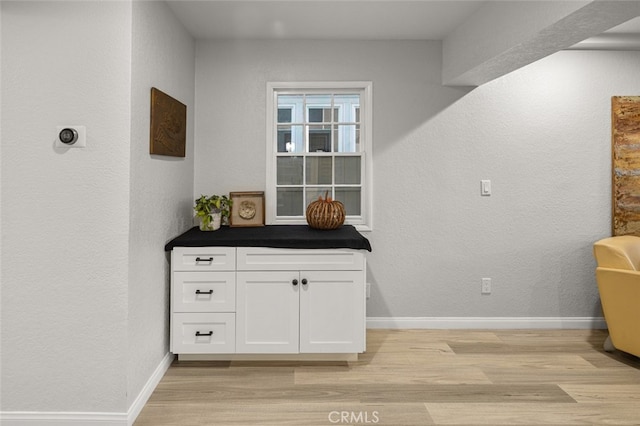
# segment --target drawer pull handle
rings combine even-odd
[[[198,257],[195,259],[196,263],[201,262],[211,262],[213,261],[213,257],[205,258]]]
[[[304,285],[306,285],[308,282],[306,278],[305,278],[303,279],[302,279],[301,283]]]
[[[195,335],[196,337],[205,336],[211,336],[213,335],[213,331],[209,331],[208,333],[201,333],[200,331],[196,331]]]
[[[195,294],[200,295],[209,295],[213,294],[213,289],[211,289],[208,291],[204,292],[198,289],[195,292]]]
[[[297,279],[293,279],[292,283],[295,287],[296,286],[298,285],[298,281]]]

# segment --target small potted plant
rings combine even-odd
[[[205,231],[214,231],[220,228],[221,224],[229,224],[231,201],[226,195],[214,195],[210,196],[202,195],[196,199],[194,208],[196,215],[200,220],[200,230]]]

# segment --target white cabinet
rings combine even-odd
[[[207,272],[188,272],[176,271],[174,274],[173,297],[173,308],[175,312],[235,312],[235,271]]]
[[[256,248],[237,248],[237,259],[236,350],[240,353],[359,353],[365,351],[365,273],[366,259],[362,253],[354,250],[315,250]]]
[[[176,313],[173,314],[172,329],[172,352],[179,354],[222,353],[235,353],[235,315],[231,313]]]
[[[171,263],[172,271],[235,271],[236,255],[236,250],[232,247],[177,247],[172,250]]]
[[[224,357],[201,359],[231,359],[258,354],[357,354],[365,351],[365,303],[366,259],[362,251],[347,249],[283,249],[256,247],[174,247],[172,254],[172,306],[171,349],[175,354],[216,354]]]
[[[356,353],[364,351],[364,283],[362,273],[355,271],[239,271],[237,275],[237,321],[236,350],[242,353]]]
[[[359,353],[365,351],[365,284],[364,275],[359,271],[307,271],[302,273],[302,281],[308,280],[308,284],[302,286],[300,293],[300,353],[343,353],[348,352]]]
[[[203,248],[177,247],[172,250],[171,307],[171,327],[170,350],[174,353],[194,354],[203,353],[235,353],[235,293],[236,289],[235,264],[235,248],[223,247],[209,247]]]
[[[296,286],[292,285],[293,280],[299,280],[298,273],[289,271],[249,272],[238,272],[237,299],[237,304],[239,311],[237,315],[237,352],[242,353],[298,353],[299,319],[299,303],[300,283]]]

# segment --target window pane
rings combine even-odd
[[[334,152],[359,152],[359,125],[337,125],[337,131],[334,135]]]
[[[326,157],[306,157],[306,185],[331,184],[332,182],[332,157]]]
[[[324,120],[325,116],[325,109],[330,110],[331,106],[331,95],[306,95],[306,105],[308,116],[308,122],[317,122],[330,121],[330,116],[326,116],[327,120]]]
[[[291,125],[278,125],[277,136],[278,152],[303,152],[304,148],[303,137],[303,126]]]
[[[331,125],[309,125],[309,152],[331,152]]]
[[[331,108],[309,108],[309,123],[329,123],[332,121],[331,112]],[[334,111],[334,121],[337,121],[338,117],[338,111],[337,107]]]
[[[334,100],[334,105],[339,108],[342,113],[342,117],[338,120],[341,122],[348,122],[353,123],[359,121],[359,117],[356,116],[357,111],[359,108],[360,102],[360,98],[358,94],[344,94],[342,95],[335,95]]]
[[[303,167],[303,157],[277,157],[277,185],[302,185]]]
[[[326,107],[323,111],[323,121],[326,122],[331,122],[332,120],[331,113],[331,109]],[[333,119],[334,121],[338,121],[338,116],[339,116],[337,108],[334,108],[334,115]]]
[[[304,120],[302,116],[304,110],[303,103],[304,99],[304,95],[278,95],[278,123],[289,123],[293,122],[300,123]]]
[[[315,188],[307,188],[306,193],[306,204],[305,209],[310,203],[319,199],[319,197],[325,198],[325,193],[327,193],[329,197],[332,197],[332,191],[330,187],[317,187]]]
[[[277,216],[304,216],[303,207],[303,192],[302,188],[277,188]]]
[[[344,204],[347,215],[361,215],[361,188],[335,188],[335,199],[342,202]]]
[[[292,119],[292,109],[290,108],[279,108],[278,111],[278,123],[291,123]]]
[[[361,157],[335,157],[335,184],[361,184]]]
[[[319,108],[310,108],[309,111],[309,120],[307,120],[311,123],[319,123],[324,121],[323,118],[323,109]]]

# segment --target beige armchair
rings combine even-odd
[[[612,351],[614,348],[640,357],[640,237],[634,236],[617,236],[600,240],[594,244],[594,255],[597,261],[596,278],[605,319],[609,330],[609,337],[605,343],[605,350]]]

